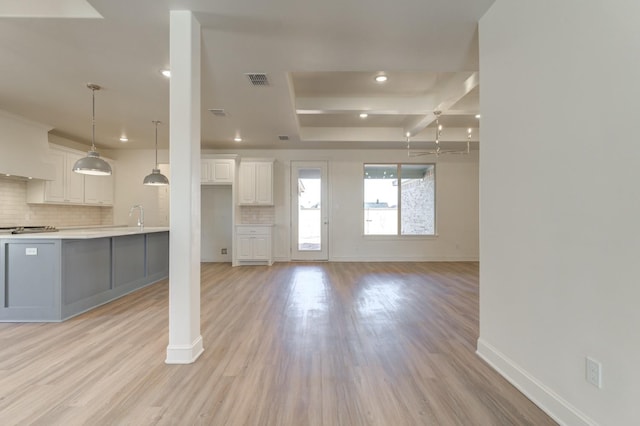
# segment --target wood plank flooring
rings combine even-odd
[[[478,263],[278,263],[270,267],[237,267],[214,263],[202,265],[202,334],[206,352],[192,365],[164,365],[168,331],[168,283],[163,281],[61,324],[0,324],[0,425],[7,425],[331,425],[377,425],[384,426],[425,425],[552,425],[556,424],[474,354],[478,330]]]

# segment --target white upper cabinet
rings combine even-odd
[[[72,169],[76,161],[84,157],[85,153],[57,146],[51,145],[47,158],[47,162],[53,165],[55,172],[55,179],[50,181],[34,180],[29,182],[27,188],[27,203],[33,203],[92,205],[113,205],[113,176],[88,176],[73,172]]]
[[[231,159],[201,159],[201,183],[205,185],[228,185],[233,184],[235,171],[235,160]]]
[[[39,182],[36,185],[30,182],[29,189],[36,186],[41,187],[39,190],[43,202],[65,202],[66,185],[66,173],[65,169],[66,159],[66,152],[52,149],[46,161],[54,166],[55,179],[51,181]],[[34,191],[29,191],[30,193]]]
[[[72,169],[76,161],[83,157],[81,154],[71,151],[52,147],[46,161],[53,165],[55,173],[55,179],[51,181],[30,181],[27,190],[27,201],[31,203],[80,204],[84,204],[84,176],[73,172]]]
[[[109,206],[113,205],[114,193],[114,179],[113,174],[109,176],[99,176],[85,175],[84,198],[84,203],[86,204],[104,206]],[[115,172],[114,165],[111,161],[107,161]]]
[[[242,161],[240,165],[239,170],[239,204],[255,204],[256,199],[255,172],[255,164]]]
[[[239,173],[239,205],[273,205],[273,167],[274,161],[269,158],[264,160],[242,160],[240,164]]]
[[[76,203],[83,203],[84,199],[84,176],[80,174],[73,172],[73,167],[77,161],[81,159],[84,155],[72,153],[67,153],[66,156],[65,168],[64,173],[65,173],[66,195],[65,202]]]

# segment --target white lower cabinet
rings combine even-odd
[[[238,265],[266,264],[273,265],[272,250],[272,225],[236,225],[236,260]]]

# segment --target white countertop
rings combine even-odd
[[[90,239],[141,234],[163,232],[169,231],[169,227],[145,227],[141,229],[138,227],[115,227],[111,228],[95,228],[73,229],[67,229],[54,232],[15,234],[0,234],[0,239]]]

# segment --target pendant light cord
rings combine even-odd
[[[158,169],[158,142],[157,138],[158,134],[158,124],[162,122],[155,120],[153,122],[155,125],[155,168]]]
[[[436,135],[435,142],[437,147],[439,147],[440,138],[441,134],[441,127],[439,123],[439,119],[441,112],[439,111],[435,111],[434,113],[436,117]]]
[[[92,151],[96,151],[95,144],[95,92],[96,88],[92,88]]]
[[[87,83],[87,87],[92,91],[92,146],[91,150],[95,152],[96,151],[95,142],[95,91],[101,89],[101,86],[91,83]]]

